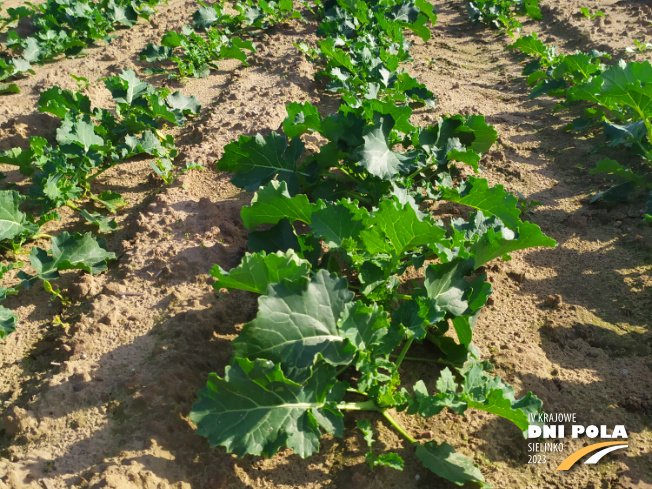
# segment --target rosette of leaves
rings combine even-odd
[[[354,198],[369,205],[376,205],[385,195],[393,194],[418,203],[427,198],[437,198],[436,182],[449,187],[457,173],[454,162],[465,163],[478,171],[480,158],[496,140],[496,131],[485,122],[482,116],[454,116],[443,118],[427,128],[416,128],[410,122],[411,109],[407,106],[397,106],[393,103],[374,100],[364,100],[360,107],[342,106],[336,114],[323,117],[311,103],[294,103],[287,105],[288,116],[283,123],[284,136],[273,132],[266,136],[241,136],[239,140],[226,146],[223,157],[217,162],[218,169],[233,172],[232,182],[241,188],[252,191],[274,179],[286,182],[291,195],[302,191],[323,199],[336,200],[342,197]],[[313,133],[323,136],[327,142],[315,153],[304,156],[304,144],[300,136]]]
[[[264,0],[239,0],[229,4],[230,9],[234,9],[237,13],[226,13],[224,4],[218,2],[208,5],[200,1],[200,7],[193,13],[193,22],[196,29],[207,29],[213,27],[225,31],[228,35],[241,31],[266,29],[276,24],[295,18],[301,18],[301,13],[295,10],[293,0],[268,1]]]
[[[538,5],[539,0],[474,0],[467,3],[467,10],[471,22],[478,23],[482,23],[494,28],[505,32],[513,38],[515,37],[514,32],[519,30],[523,26],[516,16],[526,16],[532,19],[541,19],[541,12]]]
[[[325,68],[317,73],[316,78],[325,77],[329,79],[326,90],[343,94],[343,100],[352,107],[358,107],[363,99],[376,99],[387,102],[402,103],[402,104],[418,102],[429,107],[435,107],[436,103],[434,94],[407,73],[399,68],[399,57],[386,51],[380,51],[374,48],[374,42],[358,41],[347,50],[337,49],[335,40],[329,38],[319,43],[320,52],[325,62]],[[300,49],[307,53],[306,45],[299,45]]]
[[[378,52],[386,51],[397,55],[400,62],[411,60],[409,52],[410,43],[405,39],[403,33],[405,29],[411,30],[425,41],[432,35],[426,23],[435,24],[437,17],[433,10],[433,5],[424,0],[364,1],[354,1],[330,0],[323,3],[320,10],[323,18],[317,33],[329,39],[337,40],[338,46],[348,49],[358,42],[367,43],[373,51]]]
[[[255,45],[250,41],[244,41],[238,37],[228,36],[214,28],[209,28],[202,34],[196,32],[188,26],[184,26],[181,33],[168,31],[161,40],[161,45],[148,44],[140,54],[140,58],[150,63],[164,64],[168,62],[176,64],[177,71],[173,72],[168,68],[159,67],[146,69],[146,73],[167,73],[169,79],[176,79],[190,76],[201,78],[208,76],[211,69],[218,70],[217,61],[223,59],[236,59],[248,66],[245,50],[255,53]]]
[[[213,287],[244,290],[260,294],[258,315],[234,342],[234,357],[223,378],[212,374],[190,416],[212,445],[222,445],[237,455],[252,454],[270,456],[286,445],[304,458],[318,450],[322,432],[343,436],[343,411],[366,410],[378,412],[415,447],[417,456],[431,471],[460,485],[470,481],[483,485],[484,478],[472,461],[444,443],[418,443],[387,410],[392,409],[428,418],[447,408],[461,415],[469,408],[482,410],[508,418],[522,430],[528,429],[528,414],[540,410],[541,402],[529,393],[519,400],[511,387],[486,372],[488,365],[479,362],[472,340],[474,322],[492,289],[476,271],[487,262],[517,249],[555,244],[533,224],[520,222],[515,198],[510,198],[500,189],[489,189],[484,181],[473,181],[450,199],[484,209],[472,215],[470,221],[454,220],[448,229],[396,197],[387,198],[371,211],[350,200],[311,202],[305,194],[290,196],[285,182],[272,181],[257,192],[250,206],[242,209],[243,224],[252,230],[248,244],[253,253],[247,254],[239,266],[227,272],[217,266],[210,272],[217,280]],[[428,340],[436,346],[436,360],[448,365],[430,388],[422,380],[409,390],[400,384],[400,367],[413,344]],[[370,455],[366,455],[370,464],[403,468],[398,454]],[[411,286],[402,282],[401,277],[410,265],[424,277]],[[511,229],[491,211],[503,208],[505,220],[516,223],[516,229]],[[367,425],[364,437],[372,439]],[[451,324],[455,335],[446,334]]]

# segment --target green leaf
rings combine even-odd
[[[216,264],[209,273],[218,280],[212,286],[217,290],[222,288],[243,290],[265,295],[270,284],[280,283],[284,280],[295,282],[308,279],[310,267],[309,261],[300,258],[294,251],[279,252],[268,254],[262,252],[253,254],[249,253],[245,254],[240,264],[236,267],[227,272]]]
[[[237,37],[230,38],[228,43],[221,46],[219,52],[219,57],[223,59],[235,59],[239,60],[247,66],[248,66],[246,52],[245,54],[244,49],[254,52],[256,51],[255,47],[252,41],[244,41]]]
[[[469,313],[468,297],[472,290],[470,283],[465,280],[466,276],[470,274],[473,270],[474,261],[472,257],[465,260],[458,259],[449,263],[435,264],[429,266],[426,270],[424,285],[430,299],[434,300],[437,307],[448,312],[454,316],[461,316]]]
[[[515,42],[507,47],[507,49],[516,49],[531,57],[539,57],[544,58],[548,56],[548,48],[542,41],[538,39],[536,33],[532,33],[531,35],[519,37]]]
[[[379,115],[374,118],[374,124],[365,128],[363,138],[364,144],[349,155],[361,166],[367,170],[371,174],[383,179],[391,180],[398,174],[404,159],[402,154],[392,151],[388,144],[388,137],[394,125],[394,120],[390,115],[380,116]]]
[[[0,94],[11,94],[20,93],[20,89],[17,84],[13,83],[0,83]]]
[[[288,115],[284,120],[282,125],[283,131],[287,137],[291,139],[306,133],[317,132],[321,132],[321,116],[317,108],[308,102],[302,103],[292,102],[286,106]]]
[[[530,416],[540,411],[543,403],[529,391],[522,399],[515,399],[515,391],[513,387],[503,382],[500,377],[493,377],[485,372],[480,364],[476,363],[464,374],[463,391],[460,396],[466,403],[467,407],[484,411],[500,416],[511,421],[523,432],[528,429]]]
[[[359,301],[357,301],[347,304],[343,315],[338,325],[344,337],[348,338],[351,343],[359,350],[369,352],[373,352],[379,347],[383,345],[383,339],[388,333],[389,324],[388,319],[388,314],[378,304],[366,305]],[[389,354],[391,350],[383,353]]]
[[[358,206],[357,201],[353,202],[342,200],[335,205],[328,205],[312,212],[310,226],[315,235],[323,238],[326,245],[332,248],[343,247],[353,242],[360,234],[364,227],[362,220],[369,215],[367,210]]]
[[[652,66],[648,60],[643,62],[629,62],[626,66],[616,65],[610,67],[602,73],[601,77],[603,81],[599,97],[607,99],[602,103],[608,107],[612,107],[614,103],[627,106],[635,110],[639,119],[645,120],[652,115]]]
[[[490,228],[475,244],[471,246],[470,251],[475,260],[474,266],[476,269],[495,258],[505,256],[509,253],[517,250],[540,246],[547,247],[552,247],[556,246],[555,240],[544,235],[536,224],[524,222],[519,226],[516,238],[512,239],[506,238],[503,233],[498,233]]]
[[[506,226],[515,231],[522,222],[519,218],[521,211],[518,207],[518,199],[513,195],[505,191],[503,186],[499,185],[490,188],[486,179],[477,178],[470,176],[467,181],[462,183],[456,188],[442,188],[442,200],[456,202],[476,209],[482,211],[485,216],[497,216]]]
[[[135,100],[139,98],[146,93],[149,85],[145,82],[141,82],[137,77],[135,71],[128,69],[123,71],[120,75],[106,78],[105,83],[106,88],[110,91],[115,101],[119,104],[125,104],[128,106],[132,106]]]
[[[110,212],[114,213],[127,205],[127,202],[123,199],[122,195],[116,192],[110,191],[104,191],[97,196],[91,197],[96,201],[106,207]]]
[[[43,53],[43,51],[38,41],[35,37],[29,37],[24,40],[22,56],[25,60],[31,63],[39,61],[39,59]]]
[[[194,12],[193,16],[193,20],[194,24],[197,29],[205,29],[209,27],[214,23],[218,21],[217,11],[211,6],[207,6],[201,5],[198,10]]]
[[[81,118],[76,120],[65,119],[57,130],[56,138],[58,143],[62,145],[67,144],[75,144],[81,146],[86,153],[93,147],[104,145],[104,139],[95,133],[95,126],[89,117],[85,115]]]
[[[337,382],[333,370],[322,364],[300,385],[286,378],[280,367],[267,360],[250,361],[243,358],[236,358],[234,364],[226,367],[224,379],[211,373],[206,387],[199,392],[199,401],[195,403],[189,416],[192,422],[196,424],[198,433],[207,438],[211,446],[224,446],[229,451],[241,457],[246,454],[272,456],[283,446],[287,446],[304,458],[318,451],[321,433],[320,426],[327,430],[343,431],[342,414],[333,404],[341,400],[345,391]]]
[[[377,466],[386,467],[401,471],[404,469],[404,461],[397,453],[391,452],[387,452],[374,457],[373,466]]]
[[[268,295],[259,297],[258,302],[259,308],[257,318],[244,326],[240,336],[233,341],[234,356],[238,358],[263,358],[292,367],[303,368],[312,366],[319,354],[327,362],[334,365],[347,365],[353,358],[355,349],[348,340],[338,329],[337,324],[344,311],[346,304],[352,300],[354,294],[348,290],[346,279],[337,277],[322,269],[314,275],[306,286],[298,290],[286,283],[274,284],[269,287]]]
[[[91,103],[89,98],[81,93],[68,90],[63,90],[56,86],[41,92],[38,103],[39,112],[48,112],[64,120],[67,113],[73,111],[83,114],[91,114]]]
[[[37,233],[39,228],[38,226],[28,220],[24,213],[19,211],[20,204],[26,200],[26,197],[22,196],[15,190],[4,190],[0,192],[0,241],[8,240],[12,240],[22,235],[26,237]]]
[[[103,241],[93,235],[93,233],[78,234],[70,235],[68,232],[64,232],[59,235],[51,239],[51,246],[52,258],[56,266],[56,270],[80,269],[92,274],[96,274],[107,270],[107,261],[115,259],[116,257],[115,253],[106,251],[103,247]]]
[[[201,105],[198,99],[194,96],[185,96],[179,91],[177,91],[167,97],[166,100],[174,113],[177,114],[177,125],[181,125],[185,120],[185,116],[189,114],[198,115],[201,110]]]
[[[6,336],[14,331],[18,325],[18,316],[10,310],[4,307],[5,306],[0,306],[0,339],[6,338]]]
[[[241,214],[244,225],[248,228],[254,228],[262,224],[275,224],[284,219],[288,219],[290,222],[299,221],[310,224],[312,212],[318,207],[314,204],[311,204],[305,194],[299,194],[291,197],[287,190],[287,182],[271,181],[266,186],[259,189],[254,196],[249,207],[242,207]]]
[[[299,158],[303,152],[304,145],[299,138],[293,139],[288,146],[286,138],[273,132],[265,136],[258,134],[254,137],[242,135],[237,142],[233,142],[225,146],[223,155],[217,164],[219,170],[235,173],[231,181],[234,185],[249,191],[254,191],[276,178],[287,183],[288,192],[292,195],[297,194],[301,186],[301,179],[311,177],[311,175],[299,167],[297,163]]]
[[[139,52],[140,59],[152,63],[158,61],[163,61],[169,58],[172,54],[173,48],[165,46],[157,45],[150,43],[148,43],[145,49]]]
[[[126,136],[124,141],[130,155],[145,153],[154,156],[163,157],[168,153],[161,143],[159,137],[149,130],[147,130],[142,132],[142,137],[140,138],[129,135]]]
[[[423,444],[415,443],[416,455],[420,459],[424,466],[439,476],[452,482],[457,485],[461,486],[469,482],[477,483],[481,487],[485,487],[485,482],[481,472],[473,460],[456,452],[452,446],[446,443],[437,444],[433,441]]]
[[[285,218],[268,230],[260,231],[256,231],[248,233],[248,238],[247,245],[249,249],[255,252],[264,251],[269,253],[273,253],[277,251],[286,251],[291,249],[299,252],[301,248],[297,237],[292,226],[288,220]]]
[[[630,169],[624,167],[614,160],[607,158],[602,160],[596,164],[596,168],[590,171],[591,174],[604,173],[617,175],[620,177],[633,182],[638,186],[645,185],[646,181],[644,177],[635,173]]]
[[[114,231],[119,227],[117,223],[114,218],[110,220],[106,217],[97,212],[90,213],[85,210],[82,210],[78,213],[83,217],[90,223],[97,226],[100,233],[110,233]]]
[[[444,238],[445,232],[442,228],[427,221],[421,221],[413,208],[409,205],[403,205],[393,200],[380,201],[378,210],[370,217],[362,221],[366,229],[359,234],[367,252],[371,254],[390,253],[396,258],[403,258],[403,254],[410,250],[422,245],[433,245]]]
[[[53,280],[59,277],[56,260],[48,255],[48,252],[38,247],[33,247],[30,253],[30,263],[37,272],[37,276],[33,278],[33,279],[40,278],[44,280]],[[24,288],[28,289],[31,285],[22,284]],[[19,272],[18,277],[24,277],[23,272]],[[33,277],[28,277],[30,282],[33,282],[32,278]]]
[[[494,127],[485,122],[485,117],[481,115],[472,115],[466,119],[464,125],[472,130],[475,138],[471,144],[471,149],[477,153],[482,154],[486,153],[497,140],[497,132]]]

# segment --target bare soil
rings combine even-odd
[[[272,459],[247,456],[239,460],[197,435],[186,417],[210,371],[221,374],[231,355],[231,341],[257,310],[253,294],[216,292],[208,272],[215,263],[227,269],[236,265],[245,251],[246,236],[238,213],[252,196],[237,189],[214,167],[226,144],[242,135],[278,129],[285,115],[285,103],[308,100],[327,114],[339,105],[313,78],[314,69],[291,43],[316,43],[315,20],[278,26],[254,39],[259,47],[248,68],[229,60],[209,77],[176,84],[161,77],[149,80],[198,96],[203,106],[201,114],[175,133],[180,151],[179,162],[197,161],[207,169],[186,174],[168,188],[153,177],[147,160],[118,165],[97,181],[97,190],[116,189],[131,203],[117,217],[121,229],[108,239],[108,249],[119,255],[106,273],[93,277],[73,271],[65,273],[58,284],[74,303],[65,309],[37,287],[5,300],[21,316],[20,326],[0,347],[0,488],[403,488],[454,488],[421,467],[410,446],[374,416],[367,417],[382,434],[374,448],[395,450],[407,461],[404,473],[382,468],[370,471],[364,460],[364,443],[350,416],[343,440],[324,437],[320,454],[304,460],[286,450]],[[504,50],[510,39],[468,22],[463,2],[434,0],[439,19],[429,43],[412,36],[414,61],[406,68],[438,96],[439,108],[416,112],[417,123],[432,122],[443,113],[482,113],[498,130],[499,141],[482,160],[486,179],[541,203],[530,217],[558,242],[557,248],[514,253],[512,261],[491,263],[486,270],[495,292],[475,328],[475,344],[521,395],[530,390],[542,399],[547,412],[576,413],[578,423],[627,426],[630,447],[607,456],[596,466],[578,465],[566,473],[554,470],[563,459],[591,439],[564,440],[564,453],[546,453],[546,463],[530,464],[527,442],[512,424],[483,413],[469,412],[465,418],[447,412],[425,421],[397,415],[412,434],[450,443],[479,463],[489,483],[499,488],[652,488],[652,275],[652,231],[641,221],[641,202],[607,207],[588,204],[590,196],[610,183],[588,172],[605,155],[593,152],[597,140],[562,131],[574,114],[551,114],[557,102],[546,97],[530,101],[517,55]],[[131,68],[143,73],[137,54],[149,42],[158,42],[166,30],[179,30],[197,7],[196,1],[170,0],[150,21],[120,32],[111,45],[91,48],[86,57],[59,60],[36,69],[36,74],[18,82],[23,93],[0,98],[0,149],[26,145],[31,135],[53,138],[57,121],[37,110],[38,93],[53,86],[76,88],[72,74],[94,80]],[[652,9],[646,1],[543,0],[544,19],[524,26],[565,52],[598,49],[631,60],[625,50],[635,39],[652,41]],[[412,364],[403,373],[406,386],[421,378],[431,385],[437,374],[431,368]],[[64,221],[48,223],[48,232],[88,229],[71,214]],[[106,106],[111,96],[97,80],[86,91],[96,106]],[[581,6],[602,10],[606,16],[591,22],[578,14]],[[20,181],[14,169],[6,167],[9,182]],[[460,212],[452,206],[441,206],[440,213]],[[20,0],[7,0],[4,8],[20,5]]]

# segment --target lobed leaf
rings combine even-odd
[[[239,456],[246,454],[272,456],[283,446],[287,446],[304,458],[318,451],[321,428],[341,435],[343,430],[342,413],[335,407],[335,403],[341,400],[345,391],[335,377],[332,369],[323,364],[315,368],[301,385],[286,378],[280,367],[267,360],[250,361],[245,358],[237,358],[233,364],[226,367],[224,378],[210,373],[206,388],[199,391],[199,401],[194,404],[189,416],[200,435],[207,437],[211,446],[220,445]]]
[[[267,254],[263,252],[246,254],[239,265],[227,272],[218,265],[214,266],[210,274],[218,280],[212,286],[217,290],[222,288],[243,290],[266,295],[269,285],[283,282],[285,280],[295,283],[301,280],[308,280],[310,266],[308,261],[300,258],[293,250],[283,252],[279,252]]]

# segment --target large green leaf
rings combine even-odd
[[[300,194],[290,197],[287,188],[286,182],[270,181],[266,186],[259,189],[253,198],[250,206],[242,208],[241,215],[244,225],[248,228],[254,228],[262,224],[275,224],[283,219],[287,219],[291,222],[296,221],[300,221],[310,225],[312,212],[318,207],[314,204],[311,204],[305,194]]]
[[[643,62],[629,62],[626,66],[616,65],[610,67],[602,73],[601,77],[603,81],[600,97],[608,99],[604,105],[611,108],[614,103],[630,107],[637,113],[638,119],[646,120],[652,116],[652,66],[648,60]]]
[[[323,238],[326,245],[330,247],[345,247],[358,237],[360,233],[364,228],[362,221],[369,213],[365,208],[359,207],[357,201],[353,202],[345,200],[341,200],[336,205],[328,205],[320,209],[316,210],[312,213],[310,226],[315,235]]]
[[[473,286],[464,279],[472,272],[474,263],[472,257],[464,260],[459,259],[448,263],[430,265],[426,270],[425,279],[424,284],[429,298],[435,301],[436,306],[441,309],[447,311],[454,316],[459,316],[470,313],[469,308],[468,298]]]
[[[146,93],[149,85],[145,82],[140,81],[133,70],[127,69],[117,76],[109,77],[105,80],[105,87],[111,92],[112,96],[117,103],[131,106],[135,100],[139,98]]]
[[[334,405],[342,399],[345,389],[335,379],[335,372],[322,363],[302,385],[285,378],[280,366],[266,360],[251,361],[244,358],[236,358],[234,364],[226,367],[224,378],[211,373],[206,387],[199,392],[199,401],[195,403],[189,416],[197,426],[198,434],[207,437],[211,446],[220,445],[239,456],[246,454],[272,456],[283,446],[287,446],[304,458],[319,450],[320,426],[326,430],[341,436],[343,429],[342,414]]]
[[[0,241],[7,240],[11,240],[21,235],[31,235],[37,233],[39,228],[36,224],[28,221],[25,215],[19,211],[19,206],[26,198],[14,190],[4,190],[0,192]]]
[[[497,233],[493,229],[489,229],[470,249],[471,255],[475,257],[475,262],[474,266],[476,269],[495,258],[508,255],[508,253],[518,250],[535,247],[552,247],[556,246],[555,240],[544,235],[538,225],[528,222],[522,222],[519,227],[515,238],[506,238],[504,233]]]
[[[64,118],[69,111],[73,110],[79,113],[86,114],[91,114],[91,103],[89,98],[81,93],[68,90],[63,90],[56,86],[41,92],[38,103],[39,111],[50,113],[62,119]]]
[[[285,280],[296,282],[301,279],[308,280],[310,265],[308,261],[300,258],[293,250],[284,252],[279,252],[267,254],[263,252],[253,254],[249,253],[245,254],[240,264],[236,267],[227,272],[217,265],[212,268],[210,274],[218,280],[212,286],[217,290],[222,288],[243,290],[266,295],[269,284],[279,283]]]
[[[353,293],[348,290],[346,279],[337,277],[322,269],[300,290],[286,283],[270,285],[267,296],[261,296],[258,300],[259,310],[256,318],[244,326],[240,335],[233,343],[234,357],[251,358],[263,358],[276,362],[282,362],[286,366],[304,368],[311,366],[320,354],[328,363],[335,365],[345,365],[353,359],[355,348],[338,329],[337,324],[346,306],[353,298]]]
[[[393,151],[388,145],[388,137],[394,125],[394,120],[390,115],[380,116],[375,117],[374,124],[365,128],[363,139],[365,144],[351,153],[351,157],[361,166],[373,175],[386,180],[392,180],[398,173],[405,159],[404,155]]]
[[[86,153],[92,148],[104,144],[104,139],[95,133],[95,126],[88,115],[83,117],[75,120],[65,119],[57,130],[57,142],[62,145],[67,144],[76,144],[83,148]]]
[[[388,253],[399,259],[403,257],[404,253],[419,246],[426,245],[433,246],[444,238],[445,232],[442,228],[428,221],[421,221],[415,211],[409,204],[403,205],[393,200],[380,201],[378,210],[371,216],[362,221],[366,228],[359,234],[367,252],[371,254]]]
[[[437,444],[436,442],[432,441],[424,444],[415,443],[417,457],[420,459],[424,466],[439,476],[452,482],[457,485],[461,486],[469,482],[477,483],[480,487],[485,487],[485,482],[481,472],[473,460],[461,454],[457,453],[453,447],[446,443]]]
[[[219,170],[236,173],[232,179],[233,184],[248,191],[254,191],[276,178],[287,183],[288,192],[293,195],[299,192],[302,179],[310,178],[311,174],[298,166],[298,160],[303,152],[304,146],[300,139],[295,138],[288,145],[285,137],[273,132],[263,137],[260,133],[253,137],[242,135],[237,142],[233,142],[225,146],[223,155],[217,164]]]
[[[467,181],[462,183],[456,188],[442,188],[442,200],[460,203],[482,211],[485,216],[497,216],[506,226],[515,231],[521,223],[520,216],[521,210],[517,207],[518,199],[513,195],[505,191],[502,185],[498,185],[490,188],[486,179],[477,178],[470,176]]]
[[[93,233],[77,234],[71,235],[67,232],[64,232],[59,235],[52,238],[51,243],[52,260],[58,270],[76,269],[80,269],[92,274],[97,274],[107,269],[107,261],[117,258],[115,253],[106,251],[103,247],[103,242],[100,238],[96,238]]]

